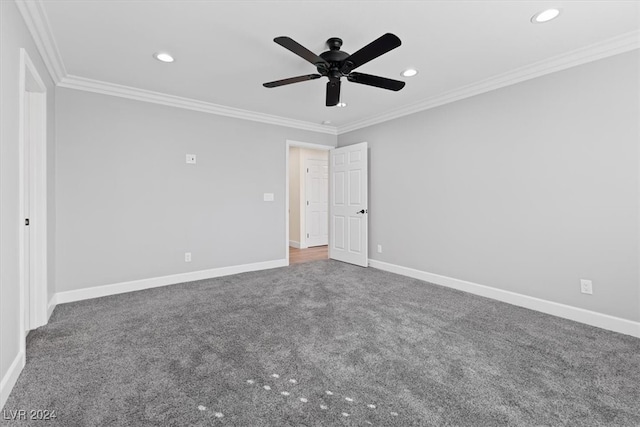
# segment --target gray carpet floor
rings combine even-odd
[[[266,271],[242,274],[61,305],[56,308],[49,324],[28,334],[27,363],[4,409],[4,419],[13,410],[55,410],[56,419],[46,422],[1,420],[2,425],[119,426],[327,426],[332,425],[375,426],[640,426],[640,340],[382,271],[326,260]]]

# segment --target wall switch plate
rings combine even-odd
[[[581,292],[585,294],[593,294],[592,281],[590,280],[582,279],[580,280],[581,288]]]
[[[189,164],[196,164],[196,155],[194,154],[186,154],[186,163]]]
[[[192,258],[191,257],[191,253],[189,252],[185,252],[185,262],[191,262]]]
[[[263,197],[264,201],[274,201],[274,193],[264,193]]]
[[[377,247],[377,251],[378,253],[382,253],[382,245],[378,244]]]

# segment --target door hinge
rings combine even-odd
[[[308,232],[307,234],[307,238],[309,238],[310,237]]]
[[[309,206],[309,201],[306,202],[307,206]]]
[[[309,168],[307,168],[307,173],[309,173]]]
[[[25,218],[25,226],[29,226],[30,225],[30,221],[29,218]]]

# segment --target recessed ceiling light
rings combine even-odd
[[[325,120],[321,123],[324,125],[330,125],[331,123],[331,121],[327,120]]]
[[[561,10],[557,9],[547,9],[547,10],[540,12],[536,14],[531,18],[531,22],[534,23],[542,23],[547,22],[559,16]]]
[[[400,74],[404,77],[410,77],[414,76],[418,74],[418,72],[416,69],[410,68],[405,70]]]
[[[347,106],[347,103],[343,102],[338,102],[340,103],[336,104],[336,106],[342,108]]]
[[[174,62],[174,58],[169,54],[165,52],[158,52],[153,55],[156,59],[162,62],[169,63]]]

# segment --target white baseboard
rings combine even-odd
[[[640,322],[633,321],[576,307],[516,293],[449,277],[410,268],[375,260],[368,260],[371,267],[459,290],[515,305],[608,330],[640,338]]]
[[[54,294],[50,300],[48,304],[47,311],[47,322],[48,322],[57,304],[57,294]]]
[[[300,249],[301,247],[301,246],[300,242],[290,240],[289,242],[289,246],[292,247]]]
[[[24,367],[26,362],[25,355],[24,351],[20,351],[17,355],[7,371],[0,382],[0,410],[3,408],[21,372]]]
[[[153,288],[187,282],[212,278],[253,271],[263,270],[287,266],[287,259],[277,260],[211,269],[159,277],[125,282],[56,293],[54,298],[56,304],[60,304],[95,298]]]

